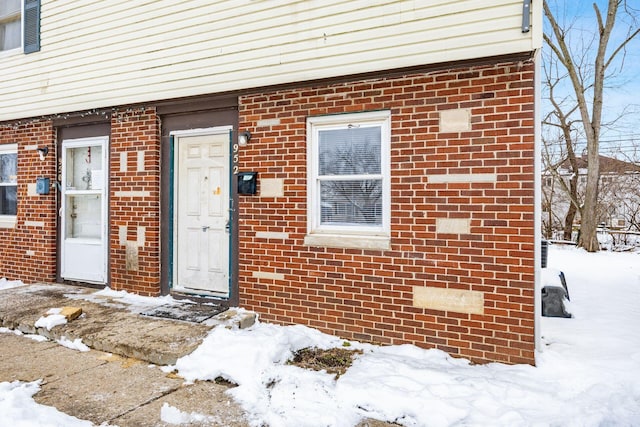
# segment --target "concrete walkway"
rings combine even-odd
[[[230,386],[213,382],[199,382],[189,385],[173,374],[167,374],[154,365],[173,364],[180,357],[194,350],[213,326],[141,316],[138,312],[146,307],[131,307],[119,301],[106,298],[98,303],[83,299],[96,292],[90,289],[57,285],[29,285],[0,291],[0,326],[20,331],[26,334],[39,334],[53,340],[64,337],[69,340],[79,339],[93,349],[86,353],[66,348],[53,341],[39,342],[9,333],[0,333],[0,381],[29,381],[41,380],[41,391],[33,397],[39,403],[55,407],[62,412],[90,421],[97,425],[105,423],[122,427],[133,426],[167,426],[160,420],[161,408],[166,403],[184,412],[204,415],[202,421],[188,424],[194,426],[247,426],[243,412],[225,392]],[[60,308],[66,306],[82,307],[83,315],[65,325],[56,326],[50,330],[35,327],[35,322],[52,308]],[[251,323],[247,316],[229,316],[228,312],[217,319],[221,323]]]
[[[0,290],[0,326],[30,334],[38,334],[53,340],[64,338],[72,341],[78,338],[92,349],[88,352],[81,352],[64,347],[53,341],[38,342],[12,333],[0,333],[0,382],[17,380],[27,382],[41,380],[41,390],[34,397],[36,402],[54,407],[65,413],[94,423],[122,427],[169,426],[161,420],[161,409],[165,403],[185,413],[195,413],[202,417],[201,421],[180,425],[240,427],[248,425],[242,409],[225,393],[232,385],[206,381],[187,384],[174,374],[166,374],[157,365],[172,365],[179,358],[193,351],[212,328],[219,324],[247,327],[255,321],[252,313],[228,311],[208,319],[205,324],[163,319],[140,315],[151,307],[142,302],[127,303],[117,298],[95,295],[95,290],[65,285],[37,284]],[[79,318],[49,330],[34,325],[50,308],[80,307],[83,313]],[[391,424],[374,420],[363,420],[358,427],[383,427]]]
[[[0,291],[0,326],[18,330],[27,334],[40,334],[54,341],[65,337],[69,340],[81,339],[84,344],[94,349],[161,365],[172,365],[179,358],[192,352],[215,325],[224,324],[245,327],[252,325],[256,316],[252,313],[237,313],[231,310],[222,313],[208,320],[206,324],[171,320],[140,315],[140,313],[154,307],[142,301],[133,304],[121,299],[93,295],[96,291],[92,289],[66,285],[34,284]],[[56,326],[50,330],[36,327],[35,323],[51,308],[78,307],[82,309],[82,316],[64,325]]]
[[[161,408],[166,403],[186,413],[196,413],[204,416],[202,422],[187,424],[193,426],[247,426],[242,409],[230,397],[224,394],[228,387],[214,382],[203,382],[187,385],[179,378],[166,374],[157,367],[136,359],[125,358],[98,351],[80,352],[63,347],[54,342],[37,342],[28,338],[0,332],[0,382],[17,380],[27,382],[41,380],[41,390],[34,397],[35,401],[44,405],[52,406],[65,413],[92,422],[97,425],[103,424],[123,427],[156,426],[169,426],[161,420]]]

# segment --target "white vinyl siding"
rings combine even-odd
[[[330,0],[272,0],[268,1],[234,0],[225,1],[113,0],[106,2],[86,2],[75,0],[41,0],[41,50],[31,55],[14,55],[2,58],[3,68],[11,70],[13,78],[0,81],[0,121],[5,120],[235,90],[389,69],[531,51],[540,47],[541,17],[538,2],[533,2],[532,32],[522,33],[522,0],[455,1],[451,0],[412,1]]]

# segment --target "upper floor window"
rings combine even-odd
[[[22,29],[22,0],[0,0],[0,51],[10,50],[21,47]]]
[[[35,52],[40,50],[40,0],[0,0],[0,52],[16,49],[23,47],[24,53],[28,53]]]
[[[5,144],[0,146],[0,226],[11,227],[15,224],[15,217],[17,213],[17,144]]]
[[[308,233],[306,242],[312,245],[385,249],[389,247],[390,223],[390,111],[377,111],[372,112],[312,117],[307,120],[309,193],[308,208]]]

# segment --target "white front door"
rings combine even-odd
[[[67,280],[97,283],[107,283],[107,229],[106,224],[107,198],[107,165],[108,137],[98,137],[67,140],[62,141],[61,174],[61,236],[60,276]]]
[[[221,127],[189,133],[181,132],[174,135],[175,170],[174,195],[175,204],[174,233],[174,289],[195,292],[202,291],[222,296],[229,296],[229,195],[230,191],[229,171],[229,153],[230,127]]]

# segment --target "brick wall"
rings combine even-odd
[[[145,295],[158,295],[160,291],[160,130],[159,119],[154,109],[134,109],[124,107],[112,113],[109,161],[110,191],[110,236],[110,285],[116,289],[123,289]],[[50,120],[33,119],[23,123],[19,122],[0,127],[0,144],[18,143],[18,208],[16,228],[0,228],[0,240],[3,246],[0,258],[0,277],[22,280],[26,282],[54,282],[56,278],[56,230],[57,222],[56,191],[52,190],[49,195],[35,195],[28,191],[29,184],[35,185],[36,177],[45,176],[56,182],[55,130]],[[44,161],[40,160],[36,147],[48,146],[50,151]]]
[[[346,338],[389,344],[410,343],[427,348],[436,348],[474,360],[534,363],[534,63],[514,62],[425,73],[250,94],[240,97],[240,130],[252,131],[251,144],[241,150],[240,169],[258,171],[260,179],[284,179],[284,197],[239,196],[240,238],[239,280],[241,305],[259,312],[264,320],[283,324],[302,323]],[[306,118],[311,115],[362,111],[388,108],[392,112],[391,161],[391,250],[338,249],[304,246],[307,221]],[[481,314],[432,309],[414,302],[417,293],[434,288],[470,291],[482,297]],[[471,113],[470,131],[443,133],[438,125],[443,111],[467,108]],[[439,219],[460,219],[469,226],[468,232],[452,233],[438,226]],[[259,238],[258,232],[289,233],[281,238]]]
[[[389,344],[410,343],[429,348],[433,347],[476,361],[534,362],[534,187],[534,79],[532,62],[514,62],[249,94],[239,97],[240,129],[252,131],[251,143],[240,150],[239,169],[259,172],[260,179],[283,179],[283,196],[239,196],[239,284],[241,305],[259,312],[264,320],[285,324],[302,323],[346,338]],[[304,245],[307,223],[306,120],[308,116],[382,109],[391,110],[391,250],[339,249]],[[110,286],[146,295],[158,295],[160,289],[160,120],[154,108],[120,108],[112,111],[109,161],[110,190],[109,263]],[[18,220],[14,229],[0,229],[3,248],[0,260],[0,277],[19,278],[27,282],[56,280],[56,194],[34,195],[29,189],[39,175],[55,179],[55,131],[50,120],[41,119],[0,127],[0,143],[18,143]],[[431,300],[436,289],[480,296],[481,313],[438,308]],[[441,121],[448,111],[470,112],[470,130],[442,131]],[[52,152],[41,162],[34,146],[48,146]],[[460,220],[466,226],[450,228]]]
[[[56,273],[56,217],[55,190],[51,190],[48,195],[35,195],[36,177],[49,177],[53,184],[56,176],[54,133],[51,121],[45,120],[34,120],[21,123],[15,123],[8,125],[0,125],[0,144],[18,143],[18,161],[17,165],[18,175],[18,205],[16,228],[0,228],[0,243],[2,247],[0,261],[0,276],[9,279],[19,279],[27,283],[37,281],[54,281]],[[34,147],[48,147],[50,151],[43,161]]]
[[[154,109],[123,109],[112,114],[110,152],[110,281],[112,288],[125,290],[143,295],[158,295],[160,291],[160,121]]]

